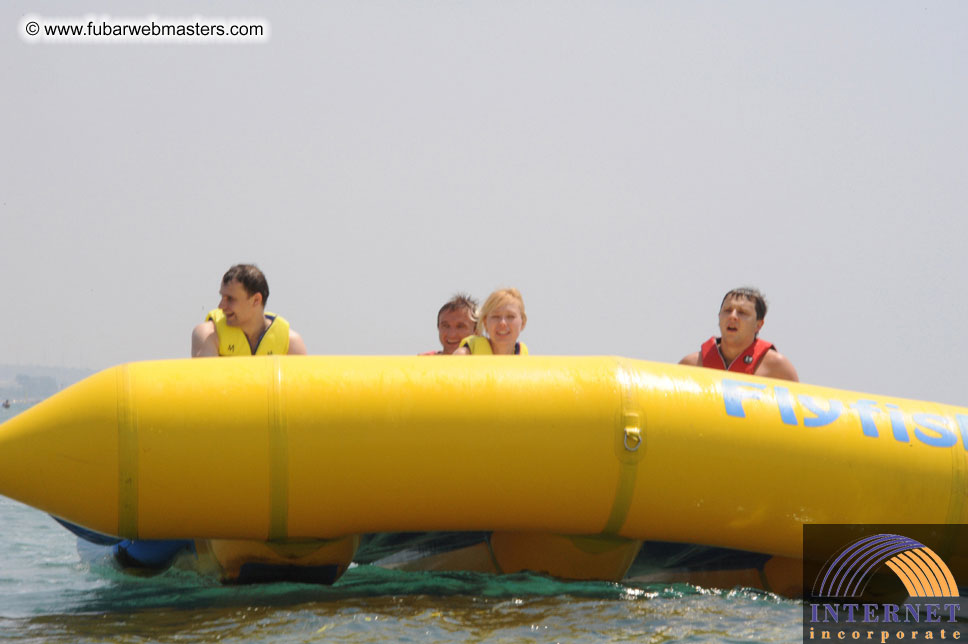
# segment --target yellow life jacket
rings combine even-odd
[[[461,341],[460,347],[467,347],[470,351],[472,355],[493,355],[493,353],[489,340],[484,336],[471,335]],[[515,355],[529,355],[526,345],[522,342],[517,342],[515,348]]]
[[[247,337],[241,328],[228,325],[222,309],[215,309],[207,314],[206,320],[214,321],[219,343],[219,356],[253,356]],[[270,325],[259,341],[254,355],[287,355],[289,348],[289,323],[280,316],[266,312],[265,317],[271,320]]]

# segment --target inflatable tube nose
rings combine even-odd
[[[122,367],[114,367],[94,375],[37,404],[0,425],[0,493],[104,535],[118,535],[119,526],[118,379]]]

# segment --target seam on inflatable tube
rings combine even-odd
[[[621,407],[615,430],[617,444],[616,451],[620,466],[615,495],[610,513],[603,530],[605,534],[618,535],[625,523],[631,506],[635,490],[635,484],[641,453],[629,452],[626,447],[627,430],[637,430],[640,440],[636,452],[644,452],[646,443],[644,416],[635,403],[630,373],[623,365],[621,361],[617,360],[615,379],[620,391]]]
[[[135,540],[138,536],[138,495],[139,487],[138,434],[136,413],[130,379],[129,365],[125,364],[117,367],[117,399],[119,479],[118,494],[118,536]]]
[[[280,357],[274,356],[269,359],[269,385],[268,431],[269,453],[269,523],[268,540],[279,540],[288,538],[288,440],[287,421],[284,402],[283,376]]]
[[[952,460],[952,478],[946,522],[950,524],[959,524],[968,522],[968,447],[961,449],[956,445],[951,448]]]

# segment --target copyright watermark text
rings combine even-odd
[[[24,40],[31,43],[117,43],[121,44],[140,43],[266,43],[269,38],[269,22],[261,18],[219,18],[196,16],[188,18],[162,17],[151,15],[140,18],[117,18],[106,15],[90,15],[72,18],[52,18],[35,15],[27,15],[20,21],[19,32]]]

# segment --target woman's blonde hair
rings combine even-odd
[[[497,290],[491,293],[477,312],[477,317],[476,334],[482,336],[486,333],[484,324],[488,314],[498,308],[508,303],[515,303],[520,309],[523,324],[527,319],[523,299],[520,292],[515,288],[511,287]]]

